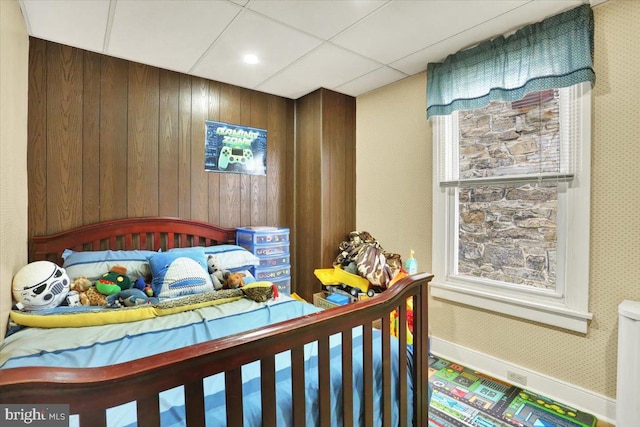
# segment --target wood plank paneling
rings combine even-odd
[[[209,208],[209,222],[215,224],[220,224],[220,184],[219,173],[215,172],[208,172]],[[211,81],[209,83],[209,91],[208,120],[219,121],[220,119],[220,83]]]
[[[296,134],[296,154],[295,225],[294,232],[296,236],[295,245],[295,290],[306,300],[311,301],[315,288],[311,285],[317,281],[313,273],[314,269],[325,267],[320,264],[321,259],[322,201],[321,162],[321,139],[321,91],[316,91],[297,101],[296,108],[297,123]]]
[[[321,266],[329,266],[335,258],[335,253],[339,242],[344,239],[344,233],[337,236],[338,230],[344,230],[344,182],[345,172],[344,155],[341,149],[344,145],[344,97],[329,91],[322,91],[322,133],[323,137],[322,146],[322,176],[328,177],[323,182],[322,194],[323,200],[322,210],[324,228],[323,226],[321,236],[322,244]]]
[[[52,233],[87,223],[130,216],[163,215],[202,220],[225,226],[270,225],[291,228],[292,290],[309,299],[321,286],[313,274],[313,269],[330,266],[339,243],[355,226],[355,99],[322,88],[296,101],[131,62],[35,39],[30,39],[28,148],[29,184],[29,235]],[[267,175],[262,176],[204,171],[205,123],[207,119],[267,129]]]
[[[355,220],[356,216],[356,177],[355,173],[356,167],[356,99],[352,97],[345,97],[345,104],[344,116],[345,124],[344,133],[345,141],[349,142],[344,144],[345,170],[352,172],[345,175],[345,200],[350,200],[355,203],[345,203],[344,207],[345,211],[345,230],[351,231],[356,229],[356,224]]]
[[[179,191],[178,187],[179,155],[179,104],[180,82],[178,73],[160,70],[159,81],[159,115],[158,176],[158,211],[160,216],[178,217],[178,207]]]
[[[29,183],[29,235],[40,235],[63,230],[77,225],[130,216],[164,215],[201,220],[232,227],[242,225],[271,225],[290,226],[294,206],[288,204],[281,186],[294,184],[285,175],[292,166],[294,106],[295,101],[111,57],[33,38],[30,43],[28,149]],[[275,167],[268,169],[268,177],[208,172],[204,171],[204,123],[209,119],[268,129],[268,138],[277,137],[267,158]]]
[[[184,218],[191,218],[191,119],[191,92],[192,90],[191,77],[186,75],[180,75],[179,112],[179,163],[178,167],[179,191],[178,207],[179,217]]]
[[[199,78],[192,78],[191,143],[191,219],[206,221],[208,220],[208,178],[207,173],[204,168],[204,160],[205,120],[207,119],[209,98],[209,85],[207,80]]]
[[[157,68],[131,62],[129,62],[128,125],[128,139],[127,162],[122,165],[126,170],[127,178],[127,204],[129,217],[158,215],[158,128],[159,106],[159,73]]]
[[[220,174],[220,225],[224,226],[243,225],[241,218],[241,195],[240,176],[237,174],[226,174]],[[235,124],[239,124],[241,117],[241,105],[242,89],[238,87],[225,84],[221,84],[220,89],[220,121]]]
[[[286,104],[280,99],[272,97],[268,99],[268,113],[266,126],[268,130],[267,141],[267,168],[265,196],[266,210],[265,224],[270,226],[281,225],[276,223],[275,218],[282,218],[281,212],[285,212],[287,203],[286,196],[288,191],[287,154],[286,136],[287,132],[286,111]],[[292,227],[288,218],[281,226]]]
[[[46,154],[47,158],[47,227],[49,231],[57,232],[78,226],[82,224],[82,112],[83,55],[81,51],[62,45],[50,45],[47,49],[47,117],[57,115],[57,120],[47,120],[46,138],[47,142]]]
[[[127,181],[126,166],[128,127],[127,103],[128,99],[128,61],[102,56],[101,85],[100,130],[100,166],[98,171],[100,178],[100,221],[127,217]],[[48,119],[55,120],[55,116]]]
[[[250,192],[249,197],[251,202],[250,211],[250,220],[249,224],[266,224],[268,205],[267,195],[266,176],[260,175],[250,175]],[[251,126],[255,128],[267,129],[268,121],[269,107],[267,95],[258,92],[251,93],[250,120]],[[268,130],[267,131],[267,141],[270,142]]]
[[[252,216],[251,205],[252,204],[251,189],[252,175],[241,174],[239,177],[240,179],[240,224],[244,226],[245,225],[252,224],[251,220]],[[240,91],[240,116],[238,121],[233,123],[237,124],[249,123],[251,127],[251,93],[249,90],[241,88]]]
[[[82,152],[82,220],[83,224],[99,222],[100,190],[100,175],[95,172],[99,170],[100,164],[99,152],[100,148],[100,81],[101,55],[86,51],[84,55],[83,92]]]
[[[355,199],[353,191],[345,186],[355,184],[355,170],[352,161],[355,155],[355,134],[351,127],[355,128],[355,123],[350,120],[355,117],[355,100],[351,97],[324,89],[320,89],[296,101],[296,151],[295,155],[296,177],[294,210],[296,216],[294,232],[295,264],[293,287],[304,299],[311,300],[313,294],[321,289],[321,285],[313,273],[314,269],[331,267],[338,251],[338,245],[353,228],[355,221]]]
[[[46,226],[47,210],[47,160],[46,156],[47,146],[46,124],[47,118],[47,43],[39,39],[31,39],[29,53],[28,140],[27,160],[28,168],[28,224],[29,236],[44,234],[47,230]]]

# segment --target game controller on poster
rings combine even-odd
[[[209,171],[258,175],[266,175],[266,152],[267,130],[238,125],[207,120],[205,123],[206,127],[205,144],[205,170]]]

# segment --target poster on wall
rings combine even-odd
[[[249,174],[254,175],[266,175],[266,154],[267,130],[214,121],[206,120],[205,145],[205,170],[215,172]]]

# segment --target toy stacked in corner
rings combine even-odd
[[[341,266],[345,271],[356,273],[370,282],[371,286],[381,291],[388,287],[402,270],[402,264],[401,255],[385,251],[377,240],[367,231],[353,231],[348,235],[348,239],[339,244],[339,253],[333,264]]]

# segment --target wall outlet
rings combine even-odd
[[[507,371],[507,376],[508,380],[512,381],[521,385],[526,385],[527,383],[527,378],[525,375],[519,374],[515,372],[509,371]]]

